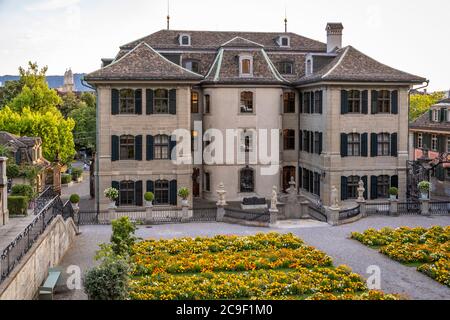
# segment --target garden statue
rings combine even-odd
[[[331,193],[331,208],[334,209],[339,209],[338,191],[336,187],[334,186],[332,186]]]
[[[277,201],[278,203],[277,199],[278,195],[277,194],[277,187],[275,186],[273,186],[272,194],[271,199],[271,205],[270,209],[272,210],[276,210],[277,208]]]
[[[290,186],[288,190],[286,191],[290,194],[292,194],[296,193],[296,187],[295,189],[296,185],[295,180],[293,176],[291,176],[289,183]]]
[[[358,190],[358,197],[357,201],[361,202],[364,201],[365,201],[364,196],[365,189],[364,186],[364,182],[361,180],[359,180],[358,187],[357,192]]]
[[[226,191],[224,186],[223,182],[221,182],[218,187],[218,191],[217,189],[216,191],[218,195],[218,199],[217,206],[223,206],[227,205],[225,198]]]

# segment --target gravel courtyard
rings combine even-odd
[[[290,232],[305,240],[305,242],[325,252],[333,258],[335,265],[344,264],[349,266],[357,273],[365,277],[370,276],[366,272],[368,267],[374,265],[379,267],[381,271],[381,289],[386,292],[402,294],[412,299],[450,300],[450,289],[417,271],[414,267],[407,267],[349,238],[350,233],[354,231],[363,231],[369,228],[396,227],[404,226],[415,227],[419,226],[428,227],[437,225],[446,226],[450,224],[450,217],[436,217],[403,216],[399,217],[369,217],[352,224],[335,227],[319,223],[306,223],[306,225],[283,225],[276,228],[259,228],[221,223],[207,223],[160,225],[148,227],[140,226],[137,232],[137,236],[143,238],[169,238],[203,236],[212,236],[220,234],[248,235],[260,232],[274,232],[286,233]],[[108,242],[111,234],[111,226],[80,226],[81,234],[76,238],[75,242],[62,261],[61,265],[64,269],[71,265],[79,265],[83,273],[95,264],[93,259],[95,252],[98,248],[98,244]],[[82,290],[73,290],[58,293],[55,299],[83,299],[87,298]]]

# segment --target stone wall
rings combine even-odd
[[[39,288],[45,280],[48,274],[48,269],[58,265],[64,255],[71,245],[76,235],[77,228],[72,219],[70,218],[65,221],[62,217],[58,215],[47,228],[30,250],[21,260],[10,275],[0,286],[0,300],[29,300],[35,298]]]

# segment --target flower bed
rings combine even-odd
[[[303,243],[303,241],[290,234],[283,235],[271,233],[245,237],[227,236],[217,236],[213,238],[189,238],[155,241],[151,240],[141,242],[135,245],[132,257],[133,266],[130,298],[139,300],[160,299],[304,299],[396,299],[399,297],[384,294],[380,292],[368,292],[363,279],[345,266],[333,267],[331,258],[324,253]]]
[[[396,229],[385,228],[378,231],[373,229],[369,229],[362,233],[352,232],[352,238],[357,240],[366,245],[379,247],[380,252],[399,262],[407,264],[421,264],[417,269],[441,283],[450,286],[450,226],[444,227],[437,226],[429,229],[421,228],[411,228],[403,227]]]

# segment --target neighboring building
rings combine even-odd
[[[330,190],[333,185],[341,190],[341,199],[352,201],[357,197],[358,180],[364,180],[368,200],[387,199],[389,186],[399,186],[401,199],[406,195],[406,163],[408,159],[408,91],[416,84],[423,83],[425,79],[383,65],[350,46],[342,48],[342,23],[329,23],[326,28],[328,40],[326,44],[291,33],[190,31],[162,30],[122,46],[115,59],[102,59],[102,69],[86,75],[85,79],[98,90],[98,131],[97,186],[101,210],[109,203],[103,196],[103,189],[115,185],[120,191],[119,205],[143,205],[142,195],[147,189],[155,192],[156,204],[177,205],[176,189],[184,185],[192,190],[195,197],[216,200],[216,186],[223,181],[227,190],[227,199],[231,201],[251,196],[270,197],[273,184],[286,191],[290,178],[294,177],[302,194],[311,199],[321,198],[325,205],[330,204]],[[168,158],[174,145],[170,142],[170,132],[181,127],[192,131],[193,150],[199,147],[201,133],[194,126],[194,120],[203,120],[203,132],[211,128],[219,129],[224,135],[227,128],[240,128],[243,132],[237,140],[245,156],[235,156],[235,164],[174,166]],[[262,164],[253,149],[254,129],[281,129],[279,174],[267,176],[261,175]]]
[[[0,226],[5,225],[8,223],[9,219],[9,215],[7,203],[8,199],[7,194],[7,185],[6,166],[7,158],[5,157],[0,157]]]
[[[11,152],[11,157],[18,166],[33,166],[39,169],[39,172],[34,183],[36,191],[40,192],[44,190],[46,186],[56,186],[57,189],[61,181],[54,183],[54,171],[51,163],[42,156],[42,142],[41,138],[35,137],[18,137],[7,132],[1,131],[0,134],[0,144],[6,146]],[[27,184],[29,183],[25,177],[17,177],[10,181],[10,186],[16,184]]]
[[[431,106],[430,110],[421,116],[410,125],[410,159],[416,160],[422,157],[424,149],[428,151],[428,158],[434,159],[441,154],[450,153],[450,98],[446,98]],[[450,196],[450,163],[444,163],[436,167],[432,175],[432,193],[436,196]]]

